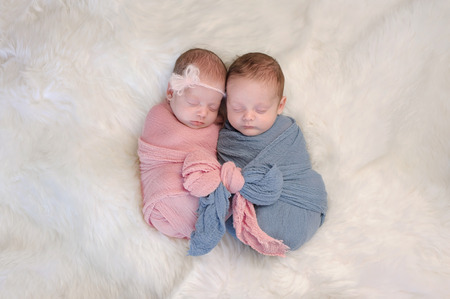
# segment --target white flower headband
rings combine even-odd
[[[172,74],[169,81],[172,89],[179,95],[181,95],[184,89],[188,87],[192,88],[195,86],[201,86],[215,91],[225,96],[225,93],[221,90],[201,82],[199,78],[199,74],[200,72],[198,68],[190,63],[183,72],[183,76],[172,72]]]

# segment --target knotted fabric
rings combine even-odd
[[[253,194],[258,194],[256,201],[268,204],[273,202],[280,197],[283,185],[283,181],[282,174],[276,166],[270,167],[264,165],[260,168],[249,168],[244,172],[245,182],[244,188],[233,197],[233,203],[232,207],[233,215],[233,222],[237,237],[244,243],[250,246],[257,251],[262,254],[274,256],[284,256],[289,247],[283,244],[282,240],[277,240],[269,236],[259,227],[254,205],[245,198],[252,198]]]
[[[241,189],[244,184],[244,179],[241,174],[239,169],[235,167],[234,163],[229,162],[222,165],[219,176],[220,183],[216,189],[210,194],[199,198],[198,218],[195,227],[195,231],[192,233],[190,242],[189,255],[195,256],[204,255],[213,249],[220,240],[226,231],[225,221],[229,213],[229,199],[231,195]],[[205,183],[206,176],[202,173],[197,172],[196,177],[201,178],[201,182],[196,186],[200,186]],[[187,166],[185,171],[184,169],[183,174],[190,172]],[[189,179],[188,176],[185,182],[186,187]],[[188,190],[193,184],[189,183]],[[193,176],[192,171],[190,176]]]
[[[280,240],[301,238],[303,228],[290,226],[294,221],[296,213],[304,213],[304,210],[312,211],[318,215],[323,223],[327,207],[327,195],[322,178],[317,172],[312,169],[303,134],[293,118],[280,115],[274,124],[268,131],[256,136],[245,136],[236,130],[227,122],[220,132],[217,149],[219,162],[234,161],[242,170],[246,183],[240,194],[247,200],[254,205],[258,223],[260,227],[277,226],[271,236]],[[260,251],[259,245],[254,243],[254,237],[243,223],[246,215],[241,216],[236,212],[241,210],[241,203],[235,201],[233,211],[233,224],[238,238],[244,243],[249,245],[259,252],[264,251],[264,245]],[[258,209],[264,209],[266,217],[259,217]],[[251,184],[249,182],[259,182]]]
[[[300,239],[304,228],[290,226],[291,221],[285,221],[285,217],[289,219],[296,219],[295,213],[305,210],[312,211],[323,221],[327,207],[325,186],[320,175],[312,169],[303,135],[294,119],[284,116],[278,116],[274,125],[267,131],[257,136],[245,136],[238,132],[227,122],[224,128],[220,131],[217,150],[219,161],[225,165],[231,161],[238,167],[242,169],[242,173],[245,183],[240,190],[227,190],[224,177],[216,190],[206,197],[201,197],[196,228],[191,239],[190,255],[199,255],[207,253],[219,242],[225,231],[224,219],[228,206],[228,198],[234,193],[232,208],[233,225],[237,236],[240,240],[262,254],[270,255],[283,256],[288,248],[282,241],[284,237],[290,239]],[[270,236],[259,228],[266,224],[276,223],[275,231],[278,238]],[[269,218],[258,217],[258,211],[259,207],[273,210],[273,214],[269,213]]]
[[[275,255],[284,256],[285,251],[289,248],[281,243],[283,242],[273,239],[260,229],[257,223],[254,207],[238,192],[241,190],[249,192],[256,190],[263,193],[265,197],[270,198],[278,196],[281,191],[282,180],[279,179],[279,174],[269,170],[267,173],[263,173],[258,169],[248,171],[247,176],[247,180],[245,180],[240,171],[233,162],[227,162],[222,165],[220,173],[220,178],[221,182],[216,190],[207,196],[201,197],[198,212],[198,218],[194,231],[191,236],[189,254],[194,256],[203,255],[212,250],[218,243],[226,231],[225,221],[229,211],[229,199],[231,194],[235,194],[233,200],[234,203],[232,211],[237,217],[240,230],[239,238],[244,240],[259,252],[268,255]],[[216,174],[216,172],[204,173],[205,166],[197,167],[186,163],[183,169],[183,175],[185,178],[185,186],[192,194],[196,194],[202,196],[197,190],[203,189],[203,185]],[[192,159],[196,162],[200,159]]]
[[[216,147],[218,134],[220,127],[217,123],[208,127],[199,129],[192,129],[179,122],[174,116],[170,107],[166,102],[153,107],[147,115],[142,135],[138,144],[138,154],[140,162],[141,186],[143,197],[143,213],[145,221],[149,224],[170,237],[183,238],[189,238],[195,226],[199,201],[198,197],[206,195],[216,190],[220,181],[220,165],[216,159]],[[203,172],[207,174],[199,186],[195,176],[189,176],[186,182],[182,175],[182,169],[185,164],[189,165],[189,169]],[[183,184],[195,192],[191,193]]]

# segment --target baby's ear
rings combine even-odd
[[[278,105],[277,113],[278,115],[282,113],[284,109],[286,102],[287,99],[286,96],[283,96],[280,101]]]
[[[171,86],[169,82],[166,92],[166,95],[168,99],[171,99],[173,96],[173,88],[172,90]]]

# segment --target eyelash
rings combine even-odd
[[[186,101],[190,106],[197,106],[199,103],[198,102],[188,101],[190,100]]]
[[[192,107],[196,107],[200,104],[198,102],[190,101],[191,100],[186,100],[187,104]],[[219,108],[214,106],[209,106],[208,108],[211,112],[215,112],[219,110]]]
[[[263,114],[268,111],[266,110],[256,110],[255,109],[256,113],[261,114]],[[237,113],[241,113],[245,111],[242,109],[233,109],[233,111]]]

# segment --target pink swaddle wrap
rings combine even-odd
[[[190,128],[179,122],[174,116],[168,103],[163,103],[153,107],[147,115],[142,135],[139,140],[138,153],[140,161],[141,183],[143,198],[143,210],[144,218],[147,223],[168,236],[189,239],[194,228],[197,218],[197,211],[199,203],[198,196],[206,195],[216,189],[220,182],[220,175],[211,175],[209,180],[202,186],[202,194],[192,194],[184,188],[183,183],[182,170],[185,159],[194,152],[196,159],[207,161],[199,164],[207,167],[211,164],[217,168],[221,168],[216,159],[216,147],[220,124],[213,124],[205,128],[197,129]]]
[[[244,182],[240,170],[233,167],[228,167],[231,162],[221,166],[216,157],[216,148],[220,125],[216,124],[200,129],[192,129],[179,122],[173,114],[168,103],[163,103],[153,107],[147,115],[142,135],[138,145],[138,154],[140,161],[141,185],[143,197],[143,214],[146,222],[161,232],[170,237],[190,239],[198,218],[199,197],[204,197],[215,191],[222,181],[228,190],[235,194],[243,186]],[[248,216],[254,214],[253,206],[241,197],[241,201],[237,200],[233,208],[237,213],[235,221],[238,229],[243,226],[257,237],[258,242],[268,243],[275,241],[260,230],[256,222],[246,217],[239,217],[244,213]],[[280,249],[264,247],[258,249],[260,253],[271,255],[284,255],[285,248],[282,243]],[[223,222],[229,217],[224,215]],[[242,237],[239,232],[238,236]]]

